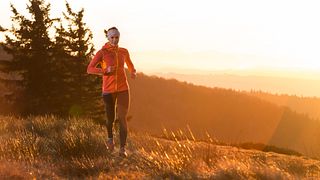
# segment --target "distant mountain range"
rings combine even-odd
[[[304,78],[292,77],[283,77],[255,75],[239,75],[224,73],[222,71],[215,74],[192,74],[170,73],[151,73],[157,76],[163,77],[167,79],[176,79],[180,81],[184,81],[198,85],[201,85],[209,87],[215,87],[228,88],[236,90],[255,91],[261,91],[274,94],[284,94],[300,96],[309,97],[313,97],[315,96],[320,97],[320,77],[316,77],[308,79]]]

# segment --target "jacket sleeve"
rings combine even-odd
[[[130,56],[128,50],[126,50],[126,53],[125,62],[130,72],[131,73],[136,72],[136,69],[135,69],[133,64],[130,58]]]
[[[90,62],[87,68],[87,73],[90,74],[103,75],[103,70],[101,68],[97,68],[97,65],[102,62],[103,54],[101,51],[102,50],[98,51],[94,57]]]

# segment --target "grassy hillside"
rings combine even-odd
[[[119,178],[140,179],[179,178],[186,179],[204,178],[221,179],[283,179],[320,178],[320,161],[310,159],[305,157],[291,156],[270,152],[266,153],[254,150],[245,150],[236,147],[217,145],[212,138],[208,137],[206,142],[192,138],[191,131],[174,133],[163,129],[163,138],[159,138],[143,133],[130,133],[128,145],[129,157],[124,159],[117,156],[117,152],[111,153],[107,151],[105,146],[106,128],[93,122],[89,119],[62,119],[51,116],[20,118],[5,116],[0,116],[0,179],[29,179],[34,178],[41,179],[82,178],[107,179]]]
[[[171,130],[184,129],[189,125],[197,136],[205,136],[206,132],[218,139],[218,140],[230,143],[251,142],[258,142],[296,150],[310,156],[320,157],[320,123],[303,114],[300,114],[286,107],[282,107],[262,99],[237,91],[219,88],[208,88],[185,83],[174,80],[168,80],[154,76],[152,77],[139,74],[138,78],[134,81],[130,80],[132,99],[132,104],[130,113],[133,117],[130,122],[130,126],[137,130],[157,134],[161,133],[162,127],[166,127]]]

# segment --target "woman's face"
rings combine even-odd
[[[111,30],[111,32],[109,32],[108,39],[111,45],[115,46],[118,45],[120,36],[119,32],[116,30]]]

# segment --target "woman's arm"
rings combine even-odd
[[[97,65],[101,62],[103,55],[101,51],[98,51],[94,57],[90,62],[87,68],[87,72],[88,74],[103,75],[104,73],[104,72],[102,68],[97,68]]]
[[[136,76],[136,69],[135,69],[133,64],[130,58],[130,56],[128,50],[126,52],[126,56],[125,61],[130,73],[132,78],[135,78]]]

